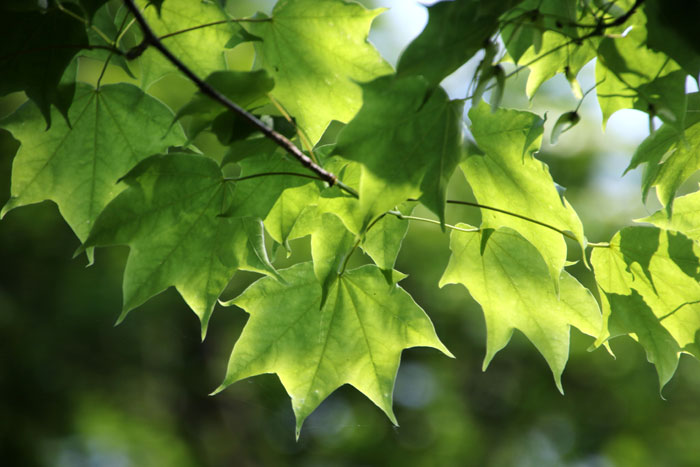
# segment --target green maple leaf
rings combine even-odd
[[[314,178],[309,171],[296,161],[291,159],[282,153],[276,152],[267,154],[260,154],[255,157],[249,157],[240,161],[241,171],[238,178],[253,177],[236,183],[232,204],[224,212],[224,216],[241,217],[253,217],[261,219],[265,219],[284,192],[289,188],[311,185],[318,183],[306,177]],[[264,176],[254,177],[260,173]],[[272,173],[279,175],[263,175]]]
[[[676,198],[673,203],[673,210],[672,217],[667,210],[662,209],[654,213],[650,216],[636,220],[639,222],[647,222],[666,230],[679,231],[696,242],[700,242],[700,192],[697,191],[690,194]]]
[[[301,263],[280,272],[285,283],[264,278],[254,283],[238,297],[227,303],[239,306],[250,314],[250,318],[233,350],[225,379],[218,391],[239,380],[264,373],[276,373],[290,396],[297,421],[297,437],[304,421],[313,410],[336,389],[346,383],[354,386],[385,412],[392,422],[397,423],[392,408],[392,394],[401,353],[404,349],[419,346],[432,347],[452,356],[436,336],[433,326],[426,314],[401,287],[395,284],[388,284],[378,268],[370,265],[347,271],[332,284],[328,298],[321,309],[321,288],[310,263]]]
[[[693,93],[688,95],[688,107],[683,126],[683,132],[679,134],[678,129],[674,126],[665,124],[646,138],[638,147],[626,171],[636,168],[641,164],[646,164],[643,176],[642,187],[643,197],[647,196],[648,191],[655,186],[658,198],[670,213],[673,208],[675,194],[681,184],[700,168],[700,93]]]
[[[451,235],[450,248],[452,252],[449,263],[440,282],[440,287],[454,283],[463,284],[482,307],[486,319],[487,335],[487,350],[483,365],[484,370],[498,351],[508,344],[514,329],[518,329],[536,346],[551,368],[557,387],[563,392],[560,379],[569,355],[569,328],[574,326],[587,335],[597,336],[601,325],[601,315],[597,304],[591,293],[564,270],[559,279],[559,294],[555,289],[550,278],[550,271],[536,248],[514,230],[507,228],[502,228],[495,231],[469,232],[453,231]],[[458,224],[459,228],[471,228],[465,224]]]
[[[379,76],[391,73],[391,68],[367,40],[367,36],[372,20],[383,10],[366,10],[362,5],[336,0],[281,0],[275,5],[271,21],[247,24],[246,29],[263,40],[254,44],[262,65],[275,80],[275,87],[272,94],[296,120],[300,128],[305,132],[312,144],[318,142],[330,120],[348,121],[356,114],[362,102],[362,94],[358,83],[369,81]]]
[[[46,11],[20,11],[6,10],[4,6],[0,6],[0,26],[3,36],[0,46],[0,96],[17,91],[25,91],[28,97],[36,103],[46,121],[46,126],[50,126],[52,122],[50,107],[54,105],[66,116],[72,100],[75,88],[74,77],[66,83],[61,84],[61,78],[76,54],[84,47],[88,45],[88,38],[83,24],[56,8],[52,8]]]
[[[580,94],[580,86],[574,81],[580,70],[596,56],[596,50],[597,40],[590,39],[579,45],[573,45],[571,37],[552,31],[547,31],[542,34],[542,41],[541,50],[536,51],[532,47],[522,55],[521,61],[525,63],[531,63],[528,67],[530,71],[526,87],[526,93],[531,99],[543,83],[559,73],[565,73],[571,82],[575,94]]]
[[[233,102],[245,109],[257,106],[267,102],[267,94],[274,86],[274,82],[264,70],[258,70],[249,72],[235,71],[217,71],[208,76],[204,81],[227,97]],[[221,104],[210,97],[198,92],[191,101],[181,108],[176,114],[178,119],[192,114],[194,122],[190,125],[190,135],[191,139],[212,124],[216,118],[228,112]],[[238,125],[246,124],[242,121]]]
[[[129,245],[130,251],[124,275],[124,302],[120,322],[129,311],[170,286],[174,286],[201,320],[203,337],[216,301],[237,269],[241,269],[269,274],[277,274],[268,259],[264,245],[261,221],[249,218],[226,218],[219,215],[232,199],[232,185],[225,181],[217,162],[204,156],[175,153],[148,158],[135,167],[123,180],[130,186],[110,203],[97,220],[85,246]]]
[[[376,221],[366,233],[361,244],[363,251],[369,255],[378,267],[385,271],[389,271],[393,270],[402,242],[407,233],[408,227],[408,221],[391,214],[387,214]],[[415,203],[407,203],[398,210],[403,214],[410,215],[413,209]]]
[[[11,198],[3,208],[3,215],[13,208],[52,199],[57,205],[62,215],[82,242],[86,239],[94,221],[103,209],[124,187],[115,182],[141,160],[154,153],[161,152],[171,145],[181,144],[186,140],[179,125],[169,129],[173,114],[168,108],[136,87],[128,84],[106,85],[97,90],[85,84],[79,84],[68,116],[71,122],[70,128],[62,118],[55,118],[51,129],[45,132],[42,115],[34,105],[26,104],[1,124],[22,143],[13,163]]]
[[[207,76],[216,71],[225,70],[227,66],[224,53],[227,42],[240,28],[236,23],[229,22],[191,30],[162,39],[163,44],[199,77]],[[229,20],[228,16],[220,5],[215,1],[167,0],[158,10],[155,5],[149,5],[142,0],[138,3],[143,7],[143,15],[155,34],[160,37],[205,24]],[[158,50],[149,47],[138,60],[141,67],[141,82],[145,89],[168,74],[179,72]]]
[[[686,107],[686,99],[684,87],[686,76],[677,63],[663,53],[655,52],[645,46],[647,36],[644,13],[637,11],[633,17],[632,28],[624,37],[613,38],[609,37],[602,40],[598,49],[598,58],[596,65],[597,96],[603,115],[604,125],[612,114],[621,109],[639,109],[659,118],[682,131]]]
[[[288,241],[296,238],[293,234],[303,215],[305,209],[318,199],[320,192],[317,184],[313,183],[310,183],[296,187],[291,187],[284,190],[273,204],[264,220],[265,228],[271,238],[281,245],[283,245],[288,252],[290,251]]]
[[[646,0],[644,7],[647,19],[646,26],[648,30],[647,46],[652,49],[666,54],[683,67],[688,74],[697,78],[700,73],[700,46],[695,18],[700,17],[700,4],[683,0]]]
[[[375,217],[413,197],[418,198],[444,222],[445,191],[450,178],[461,156],[461,128],[462,102],[450,101],[442,88],[433,89],[430,93],[426,81],[420,77],[396,78],[392,76],[378,79],[363,86],[363,106],[355,118],[343,128],[339,135],[335,151],[345,158],[359,162],[363,167],[359,188],[360,199],[359,210],[356,214],[364,227]]]
[[[572,232],[584,251],[583,227],[576,213],[569,203],[559,194],[546,165],[533,156],[540,147],[543,121],[534,113],[499,108],[494,114],[486,103],[482,102],[469,111],[472,133],[484,155],[470,155],[460,166],[479,203],[498,208],[548,224],[561,230]],[[538,249],[548,265],[552,279],[556,282],[565,263],[567,251],[565,240],[560,233],[524,219],[482,208],[482,229],[506,226],[516,230]]]
[[[652,227],[627,227],[614,236],[608,248],[595,248],[591,257],[598,286],[602,290],[604,329],[598,340],[598,345],[618,335],[634,334],[646,351],[649,361],[655,364],[661,388],[669,381],[676,369],[681,350],[700,357],[696,336],[700,328],[700,247],[683,234]]]
[[[397,70],[398,76],[415,75],[422,75],[429,83],[431,87],[435,87],[446,77],[475,55],[497,30],[499,23],[499,15],[508,9],[514,1],[485,2],[474,0],[444,1],[428,7],[429,21],[422,33],[408,46],[399,59]]]

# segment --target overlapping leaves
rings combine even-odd
[[[0,47],[0,94],[23,90],[31,100],[2,124],[22,144],[13,166],[12,197],[2,211],[48,199],[54,201],[85,247],[129,245],[122,316],[164,289],[174,286],[201,319],[203,334],[216,302],[237,269],[265,274],[232,302],[251,316],[233,351],[224,385],[258,374],[276,372],[292,398],[298,431],[306,417],[339,386],[351,383],[395,421],[391,405],[394,380],[403,348],[431,346],[449,355],[422,309],[396,283],[404,276],[393,269],[415,200],[431,210],[445,229],[446,192],[459,164],[482,211],[481,226],[450,226],[452,255],[440,284],[462,283],[482,307],[488,325],[485,367],[516,331],[521,331],[545,357],[559,389],[568,354],[571,325],[602,343],[618,335],[633,334],[656,365],[662,387],[674,373],[681,352],[700,356],[696,337],[700,328],[699,199],[696,193],[674,200],[683,182],[698,169],[698,95],[685,96],[685,73],[698,71],[697,44],[688,46],[693,30],[658,1],[597,5],[572,1],[442,1],[430,7],[428,26],[403,52],[396,75],[367,40],[370,24],[379,12],[342,0],[279,0],[270,15],[231,20],[222,1],[162,0],[138,3],[161,42],[209,85],[268,122],[283,122],[292,141],[345,185],[328,187],[241,117],[199,93],[176,114],[188,118],[188,140],[168,107],[142,91],[176,68],[145,42],[126,9],[110,10],[103,0],[65,1],[61,10],[54,4],[8,2],[0,19],[10,40]],[[567,260],[566,235],[586,247],[582,224],[538,156],[545,121],[534,113],[499,108],[476,101],[469,113],[473,150],[465,154],[462,138],[462,100],[450,100],[438,83],[484,48],[483,72],[498,58],[495,34],[499,27],[510,58],[531,68],[526,91],[530,97],[545,80],[564,72],[577,94],[576,73],[597,55],[598,97],[605,120],[621,108],[635,108],[666,122],[641,145],[629,168],[646,163],[643,192],[655,186],[665,209],[645,219],[656,227],[630,227],[618,232],[607,248],[597,244],[592,257],[604,315],[589,291],[563,269]],[[124,84],[93,87],[75,83],[78,54],[132,69],[126,58],[139,54],[133,65],[143,89]],[[265,235],[290,253],[293,240],[309,236],[311,261],[277,272],[268,258]],[[256,56],[254,71],[227,71],[225,50],[244,41],[254,41]],[[191,145],[207,129],[227,148],[220,164]],[[348,270],[349,258],[360,248],[374,264]],[[129,54],[113,48],[134,47]]]

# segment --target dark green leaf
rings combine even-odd
[[[231,202],[232,194],[231,184],[224,182],[223,176],[216,162],[204,156],[174,153],[165,155],[154,156],[143,161],[124,178],[129,187],[110,203],[97,220],[85,246],[129,245],[130,251],[124,275],[124,302],[120,321],[131,310],[170,286],[174,286],[201,320],[203,337],[216,301],[237,269],[241,269],[270,274],[276,273],[268,259],[263,240],[262,222],[248,218],[225,218],[220,216],[222,208]]]

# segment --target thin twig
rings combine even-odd
[[[453,200],[448,199],[445,203],[475,207],[501,213],[527,221],[552,230],[562,235],[575,241],[579,241],[576,237],[568,232],[546,223],[520,214],[515,213],[499,208],[481,204],[467,201]]]
[[[215,21],[172,32],[159,37],[159,40],[161,40],[174,36],[188,32],[208,27],[224,24],[230,23],[247,22],[267,22],[271,21],[271,18],[233,18],[226,20]]]
[[[395,216],[400,219],[405,220],[412,220],[424,222],[439,225],[443,225],[441,222],[436,220],[409,215],[405,215],[398,211],[388,211],[387,213]],[[466,229],[462,228],[452,225],[444,223],[444,226],[454,230],[465,232],[477,232],[481,230],[480,228]]]
[[[228,109],[240,115],[262,132],[264,136],[271,140],[281,147],[304,166],[315,173],[331,186],[336,185],[341,189],[354,197],[359,198],[358,192],[338,180],[337,176],[327,171],[315,163],[286,137],[270,128],[255,116],[233,102],[210,85],[197,76],[194,72],[175,56],[163,45],[150,27],[133,0],[124,0],[125,6],[132,12],[144,35],[143,42],[127,53],[127,58],[134,58],[138,56],[149,46],[153,46],[167,59],[198,87],[201,92],[218,102]]]
[[[320,177],[312,175],[292,172],[267,172],[263,173],[253,174],[241,177],[235,178],[224,178],[223,180],[226,182],[239,182],[245,180],[268,176],[294,176],[312,179],[317,180],[326,181]]]

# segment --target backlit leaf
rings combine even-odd
[[[673,126],[678,130],[682,129],[686,108],[686,101],[684,89],[686,73],[682,71],[676,62],[664,54],[652,51],[646,47],[647,34],[644,15],[640,12],[636,12],[629,33],[621,37],[607,37],[601,41],[598,51],[598,59],[596,63],[597,96],[603,115],[603,125],[616,110],[627,109],[637,109],[658,117]]]
[[[460,165],[479,203],[545,223],[558,229],[572,232],[583,248],[584,240],[582,224],[573,208],[559,193],[546,165],[533,156],[539,148],[543,131],[543,120],[530,112],[500,109],[493,113],[488,105],[482,102],[470,110],[469,115],[472,122],[471,129],[478,146],[486,154],[470,156]],[[539,250],[549,268],[552,279],[556,282],[565,263],[567,250],[563,236],[554,230],[518,217],[487,209],[482,209],[482,229],[506,226],[516,230]]]
[[[601,318],[598,306],[591,293],[565,271],[561,271],[559,294],[555,289],[549,277],[550,271],[536,248],[516,232],[508,228],[502,228],[495,231],[470,232],[452,231],[450,245],[453,254],[439,285],[462,283],[482,308],[486,319],[487,335],[487,350],[483,365],[484,370],[497,352],[508,344],[514,329],[518,329],[536,346],[551,368],[557,387],[563,392],[560,379],[569,355],[569,330],[572,325],[590,336],[597,336],[601,325]],[[457,227],[470,228],[465,223]]]
[[[232,200],[232,185],[226,182],[216,162],[204,156],[174,153],[152,157],[143,161],[132,170],[124,181],[130,186],[110,203],[97,220],[85,246],[129,245],[130,251],[124,275],[124,300],[121,321],[130,310],[173,285],[201,320],[203,337],[216,301],[237,269],[276,274],[266,255],[261,221],[249,218],[228,218],[220,216],[222,209]]]
[[[608,248],[595,248],[591,257],[598,285],[606,297],[603,303],[604,331],[598,339],[599,344],[617,335],[634,334],[646,351],[649,361],[656,365],[661,389],[667,383],[675,371],[681,350],[697,354],[696,334],[700,327],[700,247],[683,234],[652,227],[627,227],[614,236]]]
[[[362,93],[358,84],[392,72],[391,68],[366,39],[372,21],[382,10],[367,10],[359,4],[335,0],[279,0],[275,6],[271,21],[246,24],[246,30],[263,40],[255,43],[262,67],[274,78],[275,86],[272,94],[294,118],[313,144],[318,141],[331,120],[350,121],[362,104]]]
[[[86,239],[94,221],[102,210],[124,188],[116,182],[139,161],[170,146],[184,143],[184,135],[179,125],[169,128],[173,117],[172,112],[157,100],[145,94],[135,86],[127,84],[108,85],[97,89],[79,83],[69,117],[73,128],[68,127],[55,109],[53,125],[48,131],[44,131],[44,121],[38,109],[33,104],[26,104],[1,124],[22,144],[13,164],[12,197],[3,208],[3,214],[14,208],[50,199],[57,204],[62,215],[82,242]]]
[[[377,266],[365,266],[346,272],[332,284],[326,304],[320,309],[321,289],[310,263],[301,263],[280,272],[285,282],[264,278],[253,284],[238,297],[229,302],[242,308],[250,314],[249,320],[233,350],[225,379],[219,390],[241,379],[265,373],[276,373],[291,398],[297,422],[297,437],[305,419],[327,397],[341,385],[350,384],[367,396],[396,424],[392,408],[392,394],[402,349],[418,346],[432,347],[451,355],[437,337],[431,322],[424,312],[402,288],[395,284],[389,285]]]

